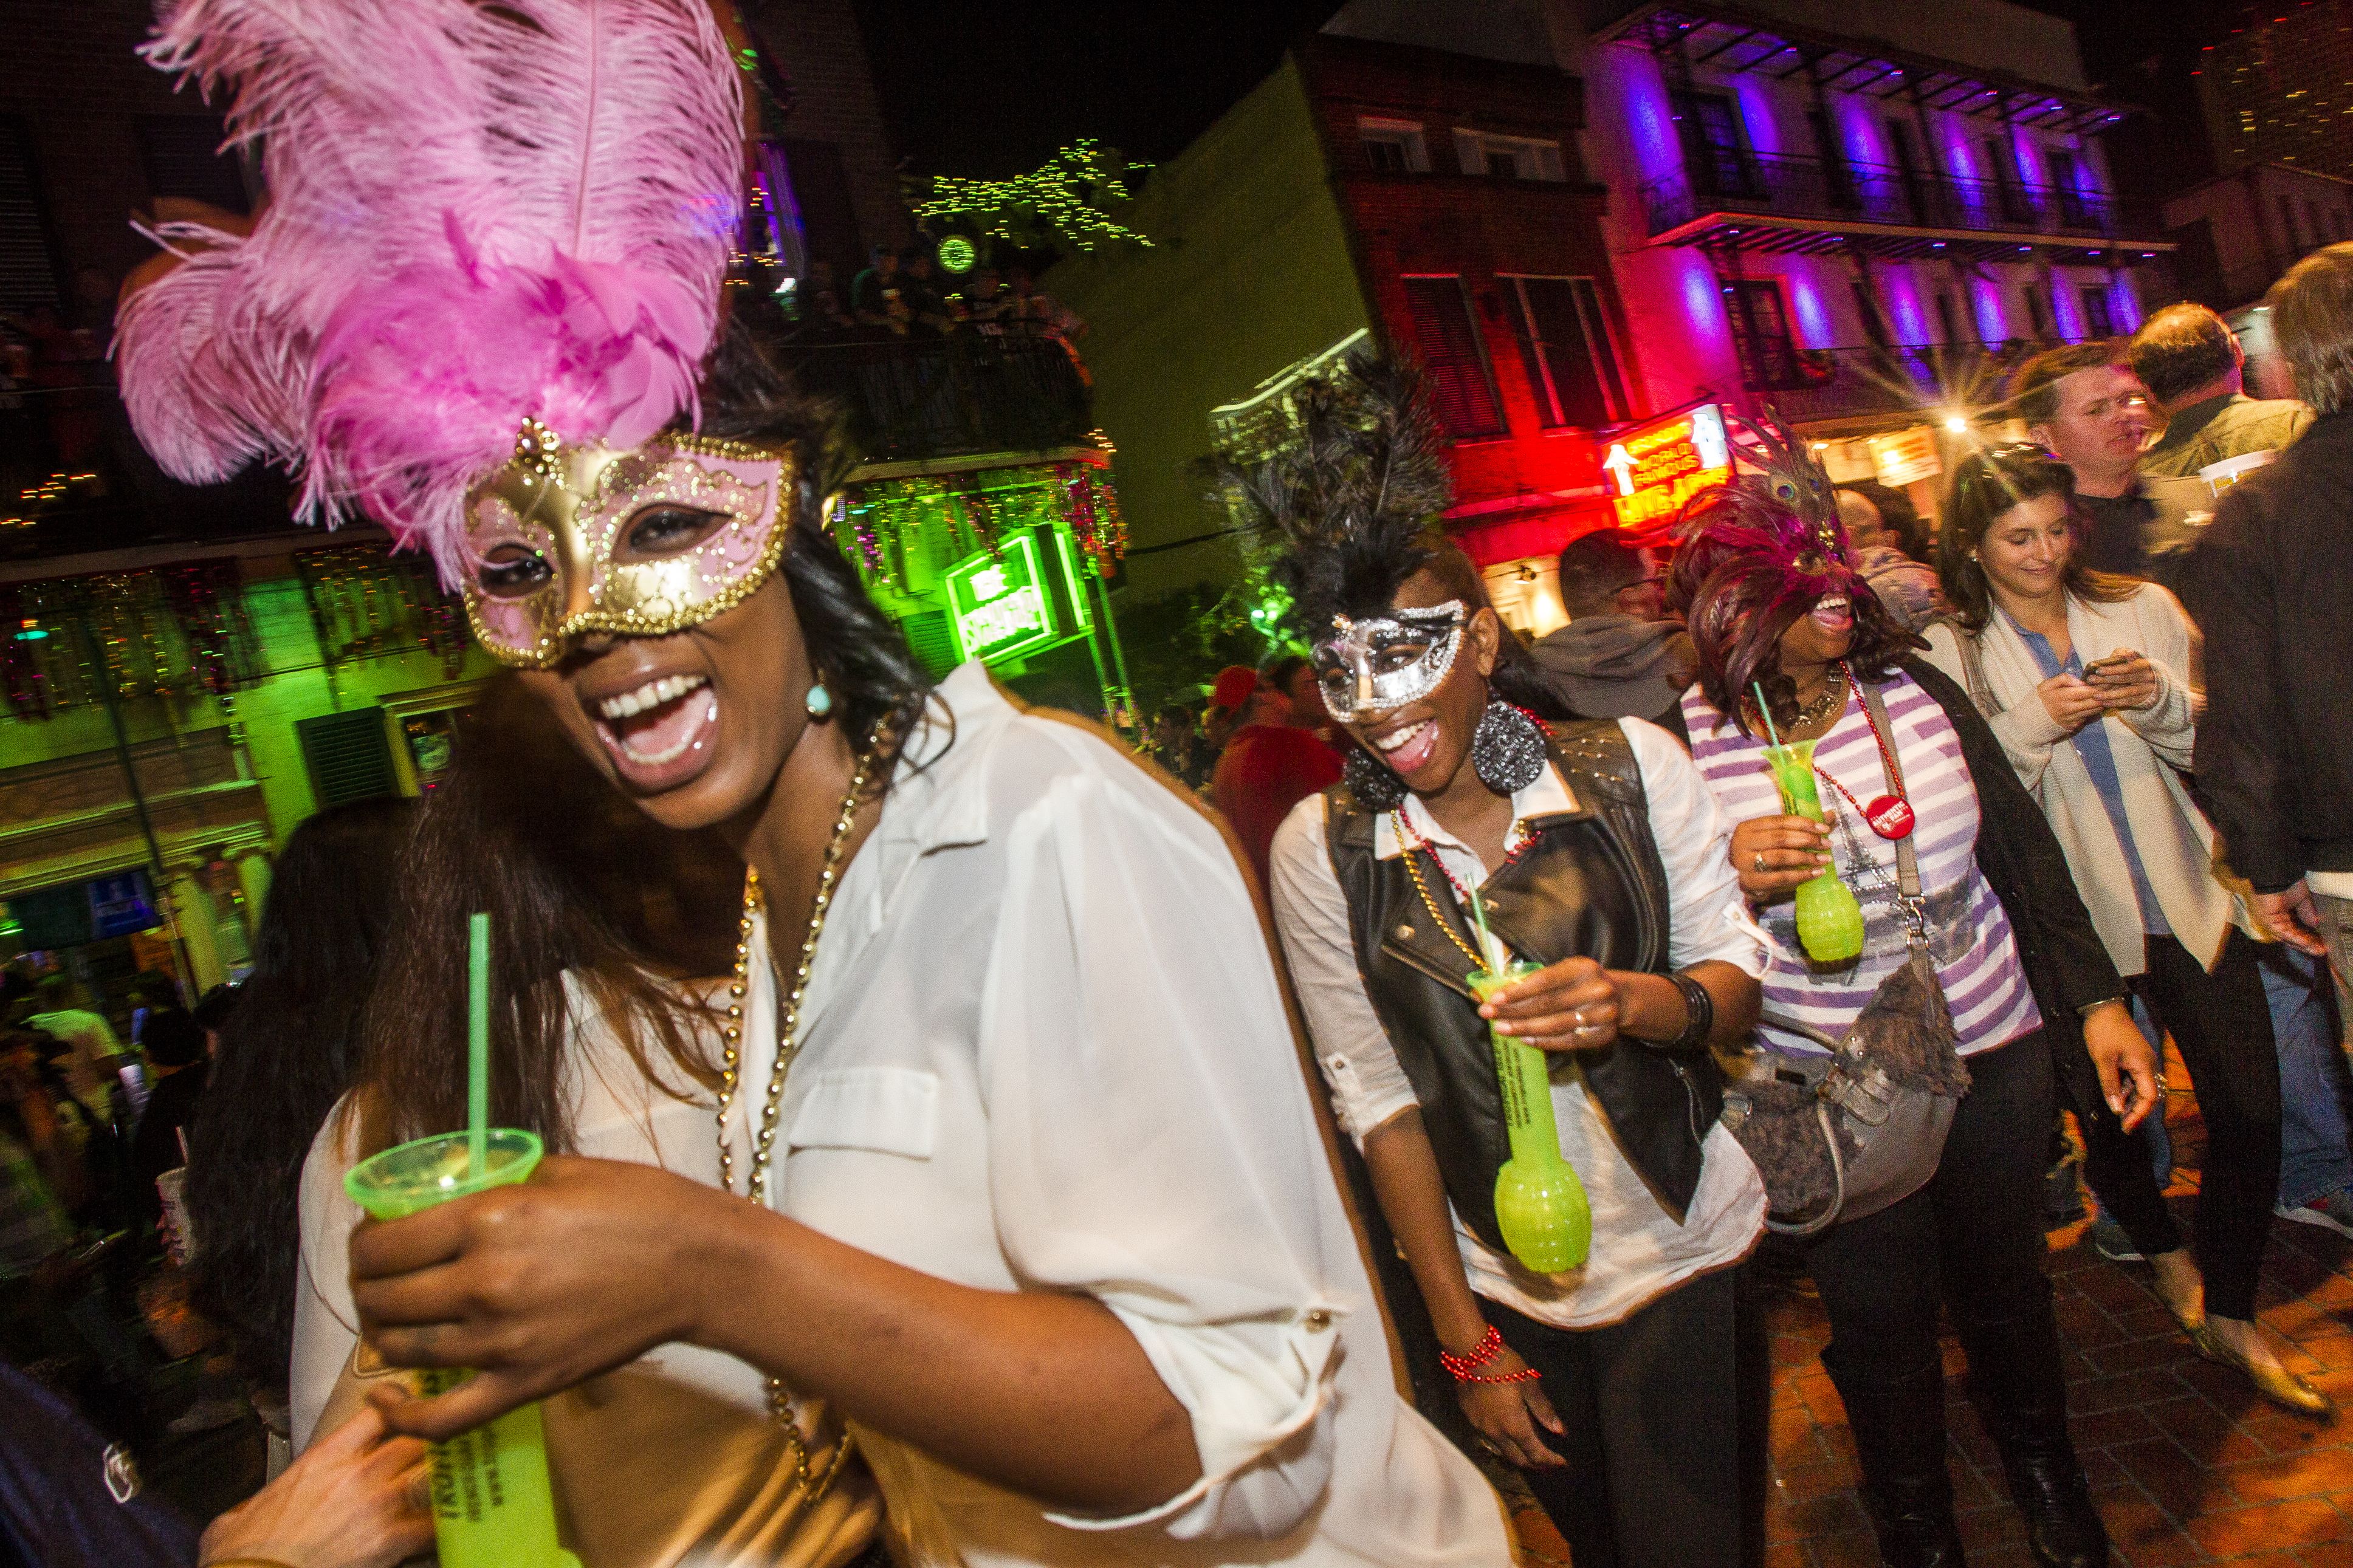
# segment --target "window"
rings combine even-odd
[[[1418,122],[1362,117],[1358,122],[1360,138],[1372,169],[1384,174],[1428,173],[1430,164],[1423,128]]]
[[[1883,305],[1873,288],[1862,279],[1851,279],[1851,296],[1868,344],[1882,350],[1889,348],[1893,342],[1893,332]]]
[[[2094,339],[2105,339],[2116,335],[2115,316],[2111,301],[2105,289],[2096,286],[2084,286],[2080,289],[2079,297],[2084,325],[2087,337]]]
[[[35,183],[30,138],[19,124],[0,118],[0,310],[16,310],[37,305],[57,306],[61,303],[49,234]]]
[[[1591,428],[1625,420],[1631,416],[1623,375],[1594,280],[1588,278],[1499,277],[1512,307],[1520,350],[1543,424],[1547,428],[1572,426]]]
[[[142,116],[137,126],[143,166],[153,195],[192,198],[235,213],[248,211],[251,200],[242,167],[236,154],[219,151],[227,132],[218,115]]]
[[[2017,152],[2007,136],[1986,139],[1982,144],[1983,161],[1995,190],[2000,213],[2004,221],[2014,224],[2026,224],[2031,219],[2019,185]]]
[[[1493,437],[1505,434],[1480,330],[1472,314],[1467,292],[1460,275],[1408,277],[1403,279],[1415,346],[1429,376],[1433,404],[1449,434],[1458,438]]]
[[[381,708],[373,706],[297,721],[296,729],[318,805],[322,810],[350,802],[400,795],[400,788],[388,741],[385,712]]]
[[[2047,287],[2031,282],[2023,287],[2022,293],[2027,308],[2031,336],[2040,342],[2055,341],[2052,303]]]
[[[1941,290],[1933,298],[1940,331],[1940,342],[1949,345],[1959,344],[1965,341],[1960,327],[1960,313],[1951,291]]]
[[[1735,102],[1725,96],[1687,92],[1675,95],[1673,101],[1690,178],[1695,195],[1706,197],[1720,195],[1754,195],[1758,183]]]
[[[1455,132],[1460,164],[1464,174],[1506,179],[1559,182],[1565,178],[1560,145],[1557,142],[1459,130]]]
[[[1795,387],[1802,383],[1802,371],[1780,283],[1770,280],[1737,280],[1725,285],[1723,290],[1745,386],[1754,391]]]
[[[1856,205],[1854,179],[1842,150],[1839,144],[1829,115],[1820,108],[1807,110],[1807,117],[1817,149],[1824,184],[1824,194],[1833,206],[1841,210],[1853,210]]]

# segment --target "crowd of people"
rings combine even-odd
[[[1345,684],[1314,700],[1326,655],[1221,671],[1200,707],[1164,710],[1143,750],[1219,811],[1267,891],[1330,1091],[1443,1350],[1461,1357],[1500,1328],[1499,1369],[1537,1369],[1524,1393],[1466,1381],[1461,1404],[1481,1441],[1525,1472],[1585,1561],[1702,1562],[1736,1527],[1661,1478],[1710,1473],[1702,1435],[1735,1430],[1734,1383],[1702,1349],[1729,1343],[1678,1288],[1715,1266],[1717,1225],[1747,1254],[1763,1215],[1720,1190],[1704,1227],[1694,1194],[1638,1163],[1650,1132],[1580,1051],[1584,1098],[1564,1097],[1562,1142],[1589,1185],[1622,1154],[1681,1209],[1669,1247],[1640,1244],[1645,1205],[1613,1211],[1612,1250],[1649,1264],[1630,1286],[1591,1262],[1572,1291],[1544,1288],[1478,1228],[1485,1196],[1426,1120],[1467,1114],[1442,1061],[1415,1060],[1443,1006],[1383,995],[1398,943],[1366,945],[1366,931],[1413,910],[1350,869],[1343,832],[1502,907],[1535,822],[1578,797],[1566,752],[1558,781],[1499,789],[1511,808],[1445,801],[1496,700],[1542,721],[1643,719],[1685,742],[1715,819],[1715,860],[1678,861],[1694,825],[1662,816],[1662,798],[1698,810],[1630,724],[1679,965],[1706,951],[1685,905],[1737,889],[1749,931],[1766,939],[1757,1045],[1770,1057],[1804,1057],[1847,1034],[1902,963],[1900,871],[1877,811],[1902,800],[1926,931],[1968,1087],[1919,1191],[1799,1243],[1765,1246],[1757,1267],[1810,1273],[1832,1322],[1825,1363],[1846,1406],[1888,1563],[1956,1563],[1936,1314],[1948,1310],[2041,1563],[2104,1562],[2105,1538],[2066,1440],[2061,1357],[2041,1262],[2046,1229],[2095,1209],[2090,1244],[2113,1262],[2140,1265],[2190,1345],[2287,1411],[2326,1420],[2333,1402],[2297,1372],[2254,1310],[2267,1231],[2274,1218],[2353,1237],[2345,1015],[2346,769],[2328,741],[2344,698],[2314,650],[2344,637],[2342,525],[2325,489],[2342,354],[2353,342],[2353,248],[2312,256],[2274,293],[2284,351],[2309,400],[2251,399],[2228,323],[2193,304],[2161,310],[2132,338],[2051,351],[2021,367],[1989,425],[2014,419],[2027,439],[1979,447],[1944,479],[1931,521],[1906,493],[1868,480],[1831,487],[1838,542],[1809,542],[1737,489],[1702,499],[1655,549],[1600,531],[1572,541],[1556,565],[1565,626],[1530,642],[1495,627],[1478,657],[1495,698],[1434,721],[1436,793],[1398,761],[1395,708],[1377,701],[1360,728]],[[1804,956],[1789,895],[1829,866],[1861,890],[1870,938],[1860,961],[1831,972]],[[2168,1205],[2167,1097],[2195,1097],[2207,1148],[2189,1234]],[[1443,550],[1388,587],[1403,610],[1486,604],[1477,574]],[[1763,756],[1767,742],[1812,742],[1826,820],[1788,816]],[[1611,1367],[1634,1389],[1672,1388],[1691,1422],[1672,1434],[1606,1404]],[[1368,839],[1344,813],[1368,809],[1356,763],[1375,754],[1409,787]],[[1326,596],[1307,618],[1366,619],[1382,606]],[[1652,1450],[1611,1454],[1610,1438],[1638,1426]],[[2190,1082],[2168,1087],[2160,1067],[2169,1045]],[[1687,1389],[1661,1367],[1707,1373]]]
[[[120,314],[117,357],[140,435],[175,475],[280,457],[323,513],[357,505],[436,559],[501,665],[429,798],[328,812],[291,836],[235,1005],[142,994],[135,1054],[63,976],[10,980],[0,1300],[102,1394],[154,1355],[108,1260],[174,1245],[201,1341],[296,1456],[199,1540],[158,1525],[108,1562],[390,1568],[465,1512],[422,1448],[536,1405],[553,1499],[504,1489],[470,1506],[547,1510],[583,1564],[1504,1564],[1514,1555],[1496,1478],[1531,1492],[1586,1568],[1728,1568],[1757,1555],[1763,1455],[1752,1280],[1810,1277],[1885,1563],[1959,1564],[1938,1321],[1948,1315],[2037,1563],[2097,1568],[2108,1541],[2074,1448],[2045,1253],[2054,1131],[2071,1112],[2093,1193],[2195,1348],[2299,1417],[2330,1413],[2254,1311],[2272,1218],[2351,1235],[2340,1051],[2353,866],[2344,684],[2316,650],[2345,644],[2353,246],[2309,257],[2275,290],[2273,322],[2310,415],[2245,401],[2228,327],[2192,308],[2024,367],[2010,410],[2031,437],[1957,462],[1928,525],[1898,491],[1836,486],[1769,415],[1736,418],[1741,475],[1694,499],[1656,553],[1603,535],[1563,552],[1564,628],[1524,644],[1443,528],[1448,468],[1415,374],[1377,358],[1296,393],[1301,438],[1233,479],[1271,552],[1299,654],[1217,677],[1198,726],[1165,715],[1147,769],[1103,732],[1011,701],[977,663],[931,677],[825,528],[839,443],[754,324],[722,309],[727,246],[702,205],[737,174],[740,80],[704,5],[627,7],[595,37],[454,0],[434,24],[355,42],[239,11],[171,13],[151,55],[232,90],[276,197],[248,243],[145,270]],[[660,142],[500,138],[499,160],[459,158],[448,114],[379,89],[390,47],[511,109],[516,59],[593,81],[608,51],[655,64],[610,112]],[[529,1180],[364,1222],[346,1179],[383,1151],[469,1123],[470,1035],[486,1050],[483,1113],[547,1148]],[[2169,1040],[2210,1132],[2189,1237],[2159,1184]],[[844,314],[889,333],[940,330],[922,267],[878,264]],[[123,1496],[112,1470],[0,1528],[87,1531]],[[588,217],[513,191],[588,157],[607,199]],[[462,219],[413,220],[427,182]]]

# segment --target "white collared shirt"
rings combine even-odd
[[[1593,1212],[1593,1244],[1586,1266],[1569,1274],[1540,1277],[1485,1246],[1449,1205],[1468,1279],[1475,1293],[1555,1327],[1582,1329],[1615,1322],[1690,1278],[1738,1260],[1761,1233],[1766,1207],[1764,1188],[1748,1157],[1721,1123],[1706,1132],[1699,1184],[1679,1226],[1621,1152],[1568,1052],[1552,1058],[1552,1096],[1563,1154],[1578,1173]],[[1271,856],[1271,898],[1292,973],[1340,1122],[1357,1141],[1419,1102],[1368,995],[1356,961],[1345,897],[1327,853],[1325,798],[1302,801],[1277,832]],[[1649,819],[1671,890],[1669,960],[1675,968],[1718,959],[1761,976],[1765,950],[1740,922],[1738,883],[1728,856],[1728,829],[1697,770],[1672,737],[1646,721],[1620,720],[1641,772]],[[1479,857],[1409,795],[1404,807],[1409,826],[1464,886],[1482,886],[1491,874]],[[1513,843],[1531,819],[1578,809],[1566,782],[1550,767],[1514,796]],[[1388,860],[1404,848],[1389,814],[1376,818],[1374,853]]]
[[[914,1449],[861,1433],[907,1561],[925,1564],[1479,1564],[1510,1561],[1501,1509],[1475,1468],[1398,1396],[1379,1313],[1318,1131],[1271,956],[1243,878],[1215,825],[1086,726],[1016,710],[974,663],[954,672],[936,693],[953,725],[928,723],[910,744],[874,832],[845,872],[816,957],[781,1112],[783,1154],[772,1205],[822,1232],[900,1264],[981,1289],[1077,1291],[1098,1299],[1128,1328],[1192,1420],[1202,1479],[1162,1507],[1121,1520],[1076,1519],[954,1470]],[[775,976],[754,966],[739,1119],[761,1105],[775,1057]]]

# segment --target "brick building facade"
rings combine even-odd
[[[1306,40],[1297,53],[1365,293],[1385,337],[1415,352],[1429,369],[1441,416],[1453,437],[1456,535],[1482,563],[1555,553],[1570,535],[1610,521],[1593,431],[1649,413],[1630,402],[1635,376],[1600,226],[1607,195],[1582,168],[1583,84],[1549,67],[1477,58],[1439,50],[1327,35]]]

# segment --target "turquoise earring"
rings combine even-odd
[[[811,688],[806,699],[805,705],[807,717],[813,721],[821,721],[830,714],[834,706],[834,699],[821,680]]]

